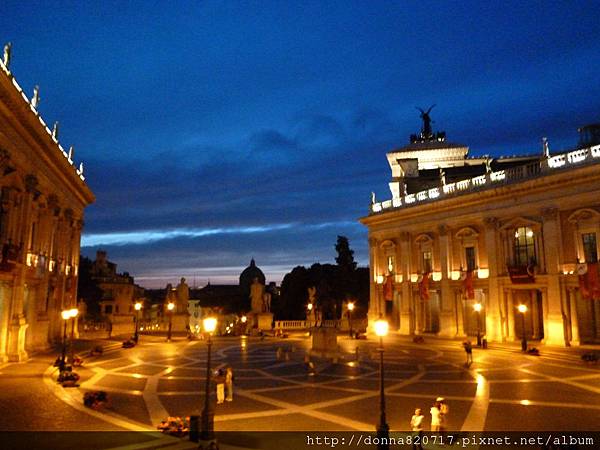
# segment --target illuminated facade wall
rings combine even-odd
[[[557,345],[573,345],[600,342],[600,292],[592,293],[598,269],[596,265],[600,238],[600,144],[552,156],[540,156],[536,162],[505,170],[493,172],[468,180],[440,186],[424,192],[393,196],[392,200],[372,204],[370,215],[360,220],[369,230],[371,285],[369,319],[373,320],[386,313],[386,300],[389,319],[402,334],[431,333],[449,337],[475,336],[478,328],[491,341],[519,340],[523,332],[523,319],[515,307],[521,303],[529,306],[524,319],[526,337]],[[480,314],[473,309],[475,302],[483,305]]]
[[[65,152],[58,142],[57,133],[49,130],[36,110],[5,65],[0,61],[0,244],[3,248],[0,263],[0,360],[19,361],[28,358],[28,352],[44,349],[62,337],[61,309],[77,307],[77,272],[84,207],[94,201],[94,196],[84,182],[83,167],[73,167],[72,153]]]

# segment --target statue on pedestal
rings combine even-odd
[[[31,101],[31,106],[35,109],[37,110],[39,103],[40,98],[39,97],[39,86],[37,85],[34,87],[33,94]]]
[[[176,309],[178,313],[187,312],[188,308],[189,296],[189,287],[186,283],[186,279],[182,277],[176,289],[177,302],[176,303],[177,307]]]
[[[251,309],[252,313],[259,313],[263,312],[263,298],[265,291],[264,285],[259,282],[258,278],[254,278],[253,282],[250,287],[250,294],[249,296],[251,300]]]

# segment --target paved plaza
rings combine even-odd
[[[385,375],[387,420],[392,431],[408,430],[410,418],[416,406],[423,409],[429,427],[429,408],[437,396],[445,397],[449,405],[448,429],[455,431],[501,431],[600,430],[600,371],[598,366],[583,364],[575,350],[542,351],[542,357],[523,355],[514,346],[474,350],[474,364],[465,369],[461,342],[426,338],[425,344],[415,344],[407,338],[392,335],[385,338]],[[103,356],[86,358],[84,366],[77,371],[82,375],[79,388],[63,388],[55,383],[56,370],[49,366],[51,355],[37,357],[26,363],[4,365],[1,370],[2,409],[23,412],[16,421],[5,423],[4,430],[121,430],[144,431],[155,430],[158,423],[168,416],[198,415],[203,405],[207,351],[206,341],[177,340],[167,344],[162,337],[141,336],[139,347],[122,350],[118,342],[109,343]],[[215,429],[221,431],[373,431],[379,417],[379,358],[377,340],[354,340],[340,336],[341,358],[337,361],[314,358],[316,375],[308,372],[303,359],[311,343],[307,336],[299,335],[288,339],[235,337],[213,339],[213,369],[231,365],[234,370],[234,400],[215,406]],[[85,408],[82,403],[83,393],[91,390],[108,391],[111,401],[111,407],[98,411]]]

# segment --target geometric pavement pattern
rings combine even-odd
[[[409,430],[409,422],[415,408],[423,408],[426,430],[430,422],[429,408],[437,396],[445,397],[449,406],[448,429],[467,431],[496,430],[501,431],[600,430],[600,369],[596,366],[586,366],[575,356],[564,355],[535,357],[507,348],[482,350],[474,349],[474,362],[468,369],[464,365],[464,353],[459,341],[432,341],[425,344],[414,344],[406,338],[391,334],[384,341],[384,364],[387,421],[392,431]],[[287,339],[229,338],[213,338],[211,370],[230,365],[234,371],[234,401],[214,406],[216,431],[373,431],[379,418],[379,355],[377,340],[358,341],[339,336],[338,341],[343,353],[337,363],[313,358],[317,375],[309,376],[304,364],[304,356],[310,345],[309,337],[299,336]],[[131,349],[112,349],[99,358],[88,358],[78,373],[82,376],[79,390],[65,390],[71,395],[80,397],[86,390],[103,390],[109,392],[112,405],[101,413],[110,421],[111,417],[126,421],[131,429],[152,429],[167,416],[199,415],[203,405],[207,351],[206,342],[182,340],[166,343],[163,338],[141,336],[140,345]]]

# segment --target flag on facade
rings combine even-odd
[[[600,299],[600,277],[598,271],[598,263],[587,263],[587,269],[583,275],[579,275],[579,284],[581,295],[584,299],[591,300],[596,300]]]
[[[466,299],[474,299],[475,297],[474,293],[473,280],[473,270],[467,270],[465,278],[463,282],[463,286],[465,294]]]
[[[388,275],[386,278],[383,288],[384,300],[388,301],[392,301],[393,299],[393,292],[394,288],[393,283],[393,279],[392,275]]]

